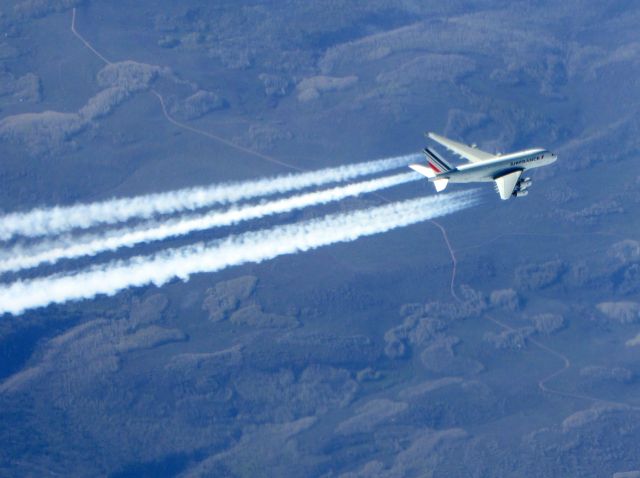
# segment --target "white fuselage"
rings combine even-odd
[[[449,179],[450,182],[461,183],[485,181],[488,182],[493,181],[498,177],[512,171],[523,171],[547,165],[552,163],[557,159],[556,155],[544,149],[530,149],[496,157],[488,160],[464,164],[457,167],[449,171],[438,174],[429,180],[445,179]]]

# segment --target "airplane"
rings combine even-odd
[[[496,190],[503,201],[513,197],[519,197],[526,196],[532,183],[531,177],[522,177],[526,170],[548,165],[556,161],[557,156],[546,149],[530,149],[503,155],[499,153],[495,155],[481,150],[474,145],[469,146],[449,139],[434,133],[429,132],[425,135],[469,162],[455,167],[434,150],[428,147],[423,151],[426,156],[428,165],[418,164],[410,164],[410,168],[427,177],[428,181],[433,182],[437,192],[444,190],[449,182],[455,183],[486,182],[494,181]]]

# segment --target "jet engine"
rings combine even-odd
[[[522,180],[518,182],[517,189],[519,191],[523,191],[531,186],[532,182],[531,178],[525,178]]]
[[[522,197],[528,195],[529,191],[525,190],[520,190],[516,192],[513,194],[517,197]]]

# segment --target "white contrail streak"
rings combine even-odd
[[[248,181],[184,189],[171,192],[153,194],[130,198],[112,199],[107,201],[52,208],[41,208],[22,213],[11,213],[0,217],[0,240],[7,240],[15,236],[35,237],[62,233],[74,229],[88,228],[102,224],[112,224],[129,220],[134,218],[147,219],[160,214],[168,214],[186,210],[193,210],[216,204],[227,204],[242,200],[282,193],[336,182],[340,182],[401,167],[416,159],[416,155],[407,155],[309,172]]]
[[[319,219],[242,234],[209,244],[201,244],[168,250],[149,256],[140,256],[124,261],[116,261],[72,273],[16,282],[0,287],[0,313],[20,314],[26,310],[55,303],[92,298],[100,294],[112,295],[125,288],[153,283],[159,287],[175,277],[187,280],[191,274],[215,271],[249,262],[261,262],[281,255],[304,251],[340,242],[352,241],[364,236],[377,234],[457,211],[477,203],[475,191],[416,199],[355,212],[330,215]]]
[[[0,273],[20,270],[37,266],[44,263],[54,263],[60,260],[92,255],[125,247],[132,247],[138,244],[162,240],[195,232],[228,225],[303,208],[341,200],[345,198],[392,187],[422,178],[419,174],[411,172],[371,180],[261,203],[233,207],[225,211],[215,211],[200,215],[185,218],[169,219],[163,222],[141,227],[119,229],[99,235],[87,235],[75,238],[67,238],[55,241],[47,241],[28,248],[17,247],[4,253],[0,265]]]

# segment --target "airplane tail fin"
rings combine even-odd
[[[432,168],[424,165],[418,164],[410,164],[409,167],[415,171],[427,177],[431,181],[433,182],[437,192],[439,192],[445,189],[448,183],[449,179],[447,178],[436,179],[436,174]]]
[[[449,182],[449,178],[437,178],[438,175],[448,172],[454,169],[448,162],[437,153],[429,148],[425,148],[423,152],[426,156],[428,162],[428,166],[417,164],[411,164],[409,167],[419,173],[427,177],[431,181],[433,182],[437,192],[444,190]]]
[[[450,171],[454,168],[441,156],[433,150],[429,148],[425,148],[423,151],[426,157],[430,167],[438,174]]]

